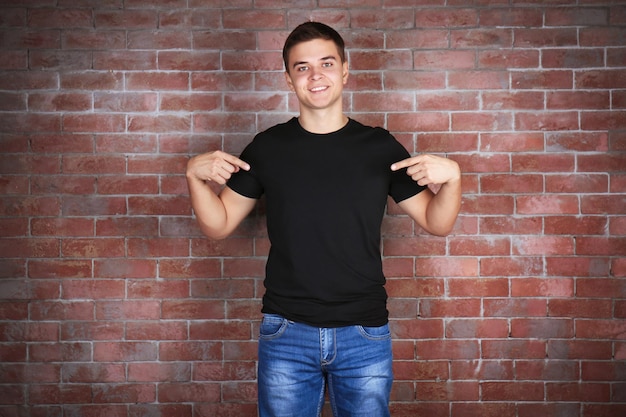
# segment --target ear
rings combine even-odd
[[[285,71],[284,74],[286,82],[291,91],[295,91],[294,89],[293,82],[290,75],[288,71]]]
[[[343,69],[342,76],[344,86],[347,83],[349,75],[349,66],[347,61],[345,61],[342,66],[343,66]]]

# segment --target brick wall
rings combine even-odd
[[[237,154],[256,132],[293,115],[298,106],[284,84],[280,48],[289,29],[310,18],[330,23],[346,37],[352,73],[345,97],[347,113],[365,123],[386,126],[412,152],[444,153],[459,162],[464,173],[463,208],[453,234],[445,238],[428,237],[391,203],[384,224],[384,261],[394,337],[393,416],[490,417],[614,417],[626,415],[626,63],[626,2],[598,0],[550,1],[255,0],[0,0],[0,412],[0,416],[159,416],[200,417],[256,415],[256,341],[265,257],[269,248],[261,208],[229,239],[215,243],[202,237],[191,214],[183,171],[190,155],[219,148]]]

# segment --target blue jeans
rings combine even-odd
[[[352,326],[336,328],[319,328],[287,320],[277,315],[265,314],[260,328],[258,377],[259,417],[318,417],[321,412],[327,388],[334,417],[384,417],[390,415],[388,406],[393,377],[392,364],[391,336],[388,325],[377,327]]]

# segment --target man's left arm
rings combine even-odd
[[[407,167],[407,174],[420,185],[442,185],[435,195],[429,188],[412,197],[400,202],[398,206],[417,222],[426,232],[439,236],[445,236],[452,231],[461,207],[461,174],[459,166],[455,161],[446,158],[425,154],[416,156],[395,163],[391,166],[392,172]]]

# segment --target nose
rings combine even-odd
[[[315,80],[317,80],[321,78],[322,76],[322,72],[319,68],[315,67],[312,67],[310,73],[310,79]]]

